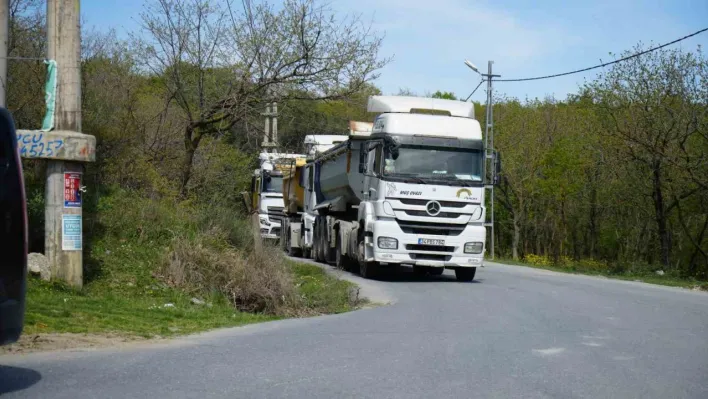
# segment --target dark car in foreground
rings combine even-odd
[[[25,302],[27,263],[27,217],[25,195],[21,161],[17,147],[16,132],[12,116],[6,109],[0,108],[0,345],[11,343],[18,340],[22,332]]]

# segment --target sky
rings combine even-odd
[[[513,0],[475,1],[471,0],[328,0],[330,7],[339,14],[357,14],[377,32],[385,36],[379,55],[394,58],[381,72],[376,84],[386,94],[395,94],[402,88],[421,94],[431,93],[438,90],[452,92],[463,98],[468,97],[481,78],[463,64],[467,58],[485,73],[488,60],[494,60],[493,72],[505,78],[522,78],[570,71],[613,60],[612,56],[630,50],[641,41],[646,45],[664,43],[708,27],[708,0],[643,1],[635,0],[602,0],[582,1],[539,0],[535,1]],[[81,6],[85,23],[99,30],[114,28],[122,37],[139,28],[140,15],[146,0],[83,0]],[[578,90],[585,80],[592,80],[597,72],[590,72],[534,82],[499,82],[494,85],[495,93],[523,99],[551,96],[562,99]],[[708,47],[708,31],[671,47],[695,52],[697,46]],[[471,98],[475,101],[485,101],[483,86]]]

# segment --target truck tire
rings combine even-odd
[[[314,241],[315,251],[315,260],[318,262],[325,263],[325,242],[323,234],[324,232],[324,224],[321,218],[318,217],[318,221],[316,223],[316,230],[315,228],[316,237]]]
[[[324,241],[325,255],[325,260],[327,264],[336,264],[336,246],[335,248],[331,248],[329,240],[325,239]],[[336,240],[338,236],[338,232],[336,232],[335,240]],[[324,237],[327,237],[327,234],[325,234]],[[327,233],[327,231],[324,232]]]
[[[345,270],[346,268],[346,259],[342,252],[341,238],[340,237],[338,233],[336,238],[335,255],[335,266],[340,269]]]
[[[284,219],[282,223],[281,221],[281,227],[279,241],[280,247],[283,252],[289,253],[288,249],[289,245],[288,240],[286,235],[288,230],[286,228],[287,225],[285,220]]]
[[[467,282],[473,281],[476,273],[476,267],[472,268],[464,267],[460,268],[456,268],[455,271],[456,278],[458,281]]]
[[[301,226],[300,240],[301,246],[301,254],[303,258],[307,259],[311,259],[311,250],[305,246],[305,233],[306,235],[305,229],[305,225],[304,220]]]
[[[363,278],[368,279],[372,279],[378,276],[380,269],[378,262],[369,262],[363,261],[359,263],[359,273]]]

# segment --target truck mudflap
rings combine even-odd
[[[301,237],[301,233],[302,223],[296,222],[288,222],[289,230],[286,234],[289,233],[289,238],[288,243],[291,248],[302,248]]]

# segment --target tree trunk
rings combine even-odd
[[[519,212],[513,212],[513,227],[514,229],[512,247],[512,256],[514,260],[519,260],[519,254],[518,249],[520,238],[520,221]]]
[[[191,126],[185,127],[185,137],[184,141],[185,149],[185,155],[183,165],[180,189],[180,197],[184,198],[187,194],[187,186],[191,177],[193,162],[194,157],[202,136]]]
[[[595,186],[595,182],[591,182],[592,186],[590,194],[589,225],[589,254],[590,258],[595,258],[596,252],[595,254],[598,233],[597,230],[597,189]]]
[[[664,202],[661,178],[661,164],[660,160],[656,160],[652,163],[653,169],[653,196],[655,211],[655,216],[660,244],[660,257],[662,265],[669,270],[670,267],[670,241],[669,232],[667,226],[667,217]]]

